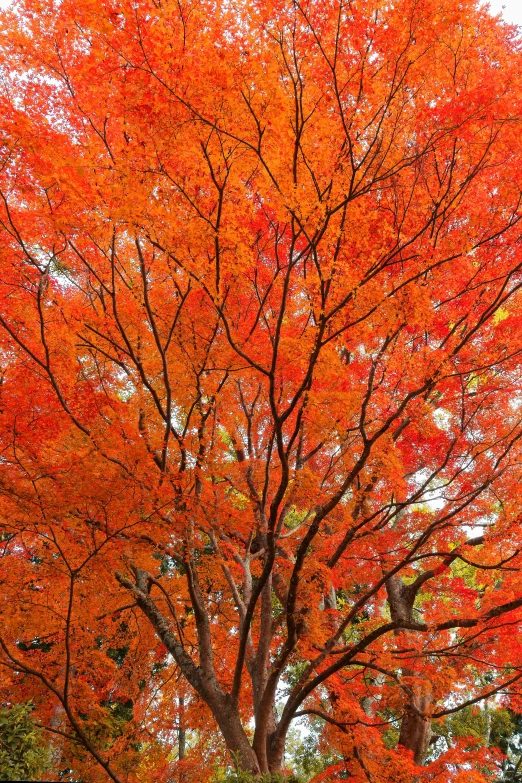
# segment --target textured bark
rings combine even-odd
[[[418,764],[423,764],[424,762],[431,738],[431,722],[430,711],[432,704],[432,698],[430,692],[413,696],[409,706],[402,720],[399,740],[399,744],[413,752],[414,761]]]
[[[423,764],[431,740],[431,709],[433,701],[429,684],[423,684],[423,686],[413,685],[401,724],[399,744],[411,751],[417,764]],[[400,577],[392,577],[387,583],[388,599],[392,620],[396,622],[413,623],[413,610],[415,599],[422,582],[416,582],[406,586]],[[414,677],[414,671],[406,667],[402,671],[403,678]]]
[[[267,772],[272,771],[270,761],[269,737],[276,729],[274,694],[267,691],[268,675],[270,660],[270,646],[272,639],[272,579],[269,577],[261,595],[261,621],[259,642],[251,673],[254,696],[254,708],[256,727],[253,742],[253,747],[260,764],[261,772]]]

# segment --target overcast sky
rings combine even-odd
[[[493,13],[497,13],[502,12],[505,20],[508,22],[522,25],[522,4],[521,0],[490,0],[490,6]]]
[[[522,0],[489,0],[492,12],[496,14],[502,12],[505,20],[510,23],[522,25]],[[5,8],[10,4],[11,0],[0,0],[0,8]]]

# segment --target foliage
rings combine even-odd
[[[300,783],[298,779],[293,775],[288,776],[278,773],[272,774],[268,773],[255,776],[251,773],[237,769],[217,774],[212,783]]]
[[[148,780],[207,783],[220,768],[230,781],[294,772],[302,780],[413,783],[480,783],[516,769],[522,693],[522,509],[519,489],[522,478],[522,53],[520,37],[475,0],[237,0],[16,0],[0,17],[0,695],[34,705],[35,720],[51,734],[51,776],[99,783]]]
[[[39,780],[41,775],[49,764],[49,752],[45,745],[40,731],[35,725],[31,717],[33,704],[27,703],[0,709],[0,779],[5,781],[34,780]]]
[[[447,747],[449,747],[461,738],[465,741],[471,742],[472,747],[478,741],[484,745],[501,750],[504,757],[499,764],[495,776],[495,780],[503,781],[516,780],[522,754],[521,736],[522,724],[520,716],[508,709],[496,706],[485,705],[482,709],[476,706],[469,706],[447,717],[443,723],[436,723],[432,725],[433,737],[433,749],[430,755],[435,758],[442,752],[438,738],[444,738]]]
[[[297,783],[308,783],[339,759],[331,748],[323,747],[321,741],[321,737],[323,726],[319,718],[311,721],[304,731],[291,730],[287,738],[285,757],[285,761],[288,767],[293,770]]]

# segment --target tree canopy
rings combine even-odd
[[[315,781],[485,783],[517,763],[505,733],[455,729],[457,713],[486,721],[485,703],[509,716],[512,733],[522,710],[522,500],[522,244],[521,51],[517,34],[472,0],[41,0],[20,0],[0,16],[0,555],[0,691],[3,699],[34,703],[33,716],[53,747],[51,779],[127,782],[150,780],[190,783],[227,775],[264,780],[293,770],[286,747],[309,741],[325,763],[304,765]]]

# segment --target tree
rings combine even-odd
[[[49,763],[49,758],[47,750],[42,740],[41,733],[31,719],[32,704],[18,704],[0,710],[0,778],[6,781],[29,780],[37,780]]]
[[[432,722],[498,694],[514,712],[520,709],[522,593],[520,577],[522,419],[521,59],[516,33],[471,0],[365,0],[242,0],[233,4],[201,0],[21,0],[1,17],[1,339],[2,687],[34,702],[38,720],[54,738],[60,773],[95,780],[201,780],[232,758],[253,777],[283,770],[287,732],[296,720],[321,719],[324,742],[338,759],[319,778],[359,781],[482,780],[502,762],[488,747],[458,742],[425,767]],[[193,731],[186,755],[180,738]]]

